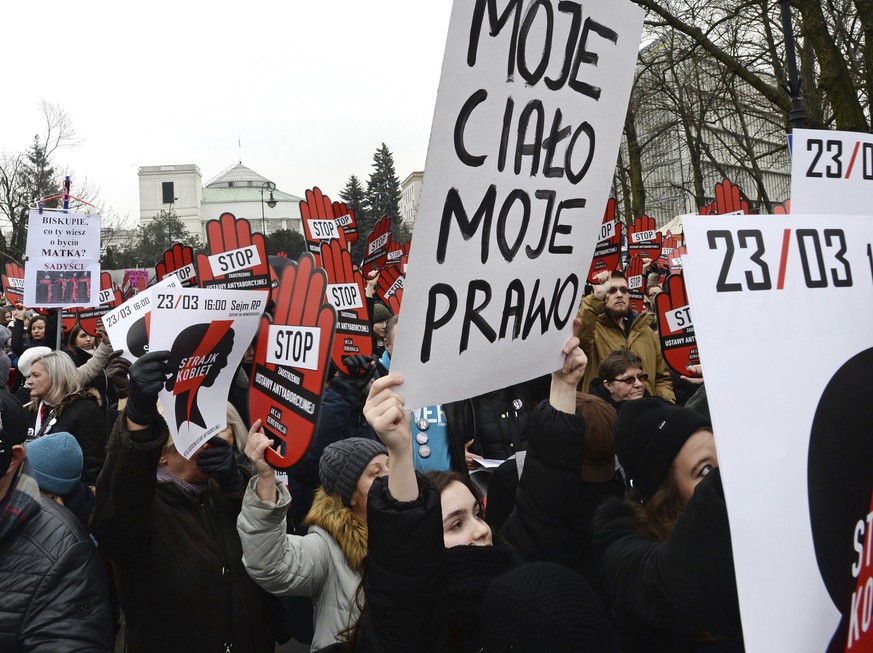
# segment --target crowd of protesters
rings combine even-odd
[[[0,651],[268,652],[292,638],[316,651],[459,651],[735,652],[743,650],[727,513],[700,369],[672,375],[664,360],[651,305],[663,279],[650,278],[645,311],[634,314],[624,273],[601,274],[584,298],[562,351],[564,365],[550,375],[450,404],[404,410],[402,378],[391,371],[391,353],[403,320],[367,294],[375,356],[346,358],[347,371],[332,370],[324,390],[319,424],[307,454],[281,478],[265,459],[266,448],[275,445],[249,413],[245,394],[255,343],[236,373],[227,406],[228,426],[187,459],[180,455],[156,400],[172,371],[169,351],[150,351],[129,365],[105,335],[97,339],[76,326],[58,343],[56,316],[11,307],[0,315],[0,566]],[[486,472],[482,459],[505,461]]]

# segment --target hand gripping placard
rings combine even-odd
[[[335,309],[325,300],[327,277],[324,270],[315,267],[314,257],[304,252],[297,263],[286,267],[278,290],[273,297],[276,304],[273,320],[262,318],[257,343],[249,396],[249,407],[252,420],[261,419],[265,433],[281,446],[266,451],[266,461],[277,469],[288,469],[304,455],[310,444],[317,425],[321,404],[321,395],[328,369],[336,319]]]

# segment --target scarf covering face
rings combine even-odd
[[[40,494],[37,482],[30,474],[31,470],[29,462],[25,459],[22,463],[6,497],[0,503],[0,545],[9,540],[31,519],[40,511]]]

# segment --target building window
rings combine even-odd
[[[162,182],[162,204],[173,204],[175,200],[174,193],[174,182]]]
[[[233,181],[229,181],[228,184],[228,188],[232,188],[234,186],[234,182]]]

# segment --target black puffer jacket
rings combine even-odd
[[[224,493],[211,478],[204,494],[199,498],[185,492],[174,483],[157,481],[156,472],[169,429],[162,418],[149,429],[135,431],[136,439],[132,438],[121,415],[111,437],[106,468],[99,477],[91,529],[112,560],[121,606],[127,618],[127,648],[135,653],[182,651],[193,653],[224,651],[229,643],[235,653],[266,653],[276,647],[265,624],[262,594],[245,571],[236,523],[243,493]]]
[[[35,433],[36,437],[50,433],[69,432],[74,436],[82,449],[84,458],[82,480],[88,485],[94,485],[102,467],[106,456],[107,433],[104,413],[101,408],[99,394],[96,390],[89,388],[65,396],[44,419],[39,433]],[[30,409],[30,427],[35,427],[38,402],[34,402]]]
[[[632,515],[623,503],[616,500],[607,501],[597,513],[594,526],[593,547],[609,589],[613,609],[622,623],[622,650],[626,652],[713,653],[741,653],[744,649],[741,629],[729,525],[720,474],[717,468],[699,483],[666,541],[653,541],[637,533]]]
[[[474,440],[471,451],[490,459],[507,459],[516,452],[527,450],[531,413],[535,405],[548,397],[550,377],[544,376],[533,380],[464,400],[444,405],[451,444],[452,468],[458,471],[467,471],[464,459],[464,446],[467,441]]]
[[[81,651],[112,651],[115,631],[106,577],[92,540],[66,509],[41,495],[38,506],[29,517],[8,528],[12,513],[7,510],[8,496],[0,505],[0,629],[0,651],[7,653],[38,651],[42,653]],[[18,475],[12,487],[20,489],[30,483],[32,493],[37,496],[36,481],[23,470]]]

